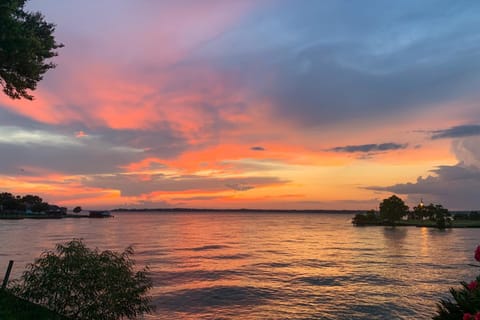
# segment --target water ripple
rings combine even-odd
[[[197,312],[202,309],[223,306],[238,306],[257,305],[262,304],[274,296],[273,290],[250,286],[214,286],[212,287],[181,290],[155,297],[153,301],[157,309],[168,310],[172,310],[186,312]]]
[[[245,259],[251,257],[251,255],[250,254],[246,254],[238,253],[239,254],[221,255],[206,257],[203,258],[209,259],[228,260]]]
[[[175,250],[184,251],[201,251],[214,250],[218,250],[222,249],[229,248],[229,246],[223,245],[207,245],[203,246],[190,248],[180,248]]]
[[[252,267],[263,268],[284,268],[289,267],[293,264],[290,263],[280,262],[271,262],[267,263],[259,263],[252,265]]]
[[[229,277],[242,275],[242,272],[238,271],[230,270],[214,270],[210,271],[204,270],[193,270],[189,271],[157,271],[151,274],[151,277],[155,285],[167,285],[184,283],[188,283],[194,281],[213,281]]]
[[[167,214],[119,213],[115,219],[100,221],[85,219],[49,221],[24,220],[11,222],[3,220],[0,226],[0,268],[5,268],[10,258],[16,260],[11,278],[20,276],[25,264],[33,261],[44,249],[53,248],[56,242],[75,236],[82,236],[90,247],[98,247],[102,250],[120,250],[133,244],[135,249],[135,259],[139,268],[148,263],[154,285],[152,290],[157,311],[146,319],[167,320],[175,319],[194,320],[215,319],[232,320],[283,319],[296,320],[319,319],[331,320],[342,319],[368,320],[383,319],[430,319],[435,313],[437,299],[448,297],[448,288],[459,286],[459,281],[469,281],[477,275],[478,269],[466,266],[473,261],[473,253],[480,237],[480,229],[457,229],[447,232],[418,228],[354,228],[344,215],[303,214],[221,213],[197,213]]]

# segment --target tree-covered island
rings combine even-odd
[[[371,210],[364,213],[356,214],[352,220],[352,223],[357,226],[408,226],[431,227],[436,227],[441,229],[455,227],[480,227],[480,213],[473,211],[469,213],[457,213],[453,214],[447,209],[440,204],[433,204],[425,205],[422,200],[418,205],[409,210],[409,208],[402,199],[395,195],[383,200],[379,205],[379,211]]]

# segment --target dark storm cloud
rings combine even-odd
[[[157,191],[175,192],[188,191],[220,191],[230,189],[241,191],[245,191],[252,188],[257,187],[276,184],[286,184],[288,181],[273,177],[261,177],[224,178],[206,177],[195,175],[172,176],[160,174],[149,175],[147,180],[144,175],[120,174],[102,175],[85,178],[82,182],[85,186],[104,188],[116,189],[121,191],[122,196],[137,196]]]
[[[456,141],[452,144],[452,148],[460,162],[458,164],[450,166],[439,166],[435,169],[431,170],[432,174],[424,178],[419,176],[415,182],[401,183],[388,186],[376,186],[366,187],[370,190],[392,192],[408,196],[413,202],[417,202],[422,198],[427,202],[440,203],[451,209],[472,210],[480,209],[480,199],[478,196],[478,190],[480,190],[480,139],[477,137],[471,137]]]
[[[186,150],[189,144],[187,140],[179,133],[165,125],[164,126],[160,126],[154,130],[128,129],[119,130],[107,128],[98,128],[91,131],[91,134],[98,136],[100,139],[113,145],[119,145],[144,150],[146,155],[168,158],[176,157],[181,153]]]
[[[422,198],[427,202],[440,203],[451,209],[473,210],[480,209],[480,201],[478,197],[478,191],[480,188],[480,172],[477,168],[467,167],[460,164],[455,166],[443,166],[431,171],[436,175],[430,175],[425,178],[420,177],[413,183],[401,183],[384,187],[368,187],[369,190],[382,191],[386,191],[404,195],[408,195],[409,199],[416,201]]]
[[[145,102],[153,102],[160,109],[166,104],[162,97],[172,95],[184,96],[193,88],[199,93],[210,92],[220,78],[227,92],[244,91],[248,93],[243,98],[227,103],[222,99],[205,99],[196,102],[195,107],[203,116],[197,137],[205,144],[218,142],[221,136],[238,125],[222,116],[222,112],[239,114],[260,100],[270,102],[273,124],[279,118],[315,126],[357,119],[378,119],[433,106],[450,99],[473,99],[480,84],[480,42],[476,41],[480,35],[480,22],[476,13],[480,11],[480,2],[423,1],[404,1],[396,3],[381,1],[357,2],[304,0],[300,5],[297,1],[278,1],[260,6],[236,22],[233,28],[223,29],[214,37],[202,42],[174,64],[166,67],[155,59],[140,59],[131,70],[119,63],[136,80],[154,86],[160,75],[169,75],[166,84],[158,87],[158,93],[149,93],[135,100],[140,105]],[[91,127],[86,119],[98,124],[88,110],[95,110],[96,105],[80,105],[71,109],[85,118],[82,123],[59,124],[56,129],[72,132],[83,130],[88,134],[99,135],[110,144],[142,149],[149,155],[171,158],[192,147],[181,133],[173,129],[175,125],[167,123],[148,123],[154,129],[142,130],[119,130]],[[57,93],[73,76],[67,72],[68,61],[64,61],[41,83]],[[35,125],[31,120],[10,114],[2,118],[6,111],[1,110],[0,121],[24,127]],[[66,26],[58,29],[68,33],[71,26],[56,3],[51,8]],[[209,66],[219,77],[207,77],[197,69]],[[73,41],[65,50],[79,46],[81,42]],[[95,48],[83,45],[87,49],[97,55]],[[254,146],[250,150],[261,151],[262,146]],[[92,36],[93,43],[100,40]],[[434,136],[443,137],[441,131]],[[94,23],[88,27],[96,29]]]
[[[46,126],[33,120],[29,118],[13,112],[6,109],[0,103],[0,126],[20,126],[25,128],[34,129],[40,129]]]
[[[120,171],[118,167],[141,159],[141,153],[132,150],[124,149],[117,149],[114,147],[102,145],[89,145],[83,144],[73,145],[58,145],[32,144],[28,145],[18,144],[17,145],[11,144],[0,143],[0,152],[2,159],[0,162],[0,174],[19,174],[19,170],[26,168],[33,168],[44,169],[48,171],[69,174],[84,174],[110,172]]]
[[[354,145],[342,146],[329,149],[329,151],[339,152],[352,153],[360,152],[365,153],[375,152],[379,152],[395,150],[403,149],[407,148],[408,144],[388,143],[383,143],[381,144],[374,144]]]
[[[299,121],[306,125],[319,125],[336,121],[347,121],[353,118],[363,118],[382,117],[427,107],[450,100],[476,97],[480,79],[480,42],[476,41],[480,35],[480,24],[477,13],[480,9],[480,2],[424,1],[404,1],[396,3],[382,1],[356,2],[324,1],[303,1],[301,6],[296,2],[281,2],[275,11],[271,9],[258,13],[236,29],[223,34],[200,50],[199,55],[223,72],[235,74],[240,85],[246,86],[261,97],[272,102],[274,112],[278,116]]]
[[[457,126],[447,129],[434,131],[432,136],[431,138],[435,140],[436,139],[453,138],[459,138],[472,136],[476,136],[480,135],[480,125],[460,125],[462,126]]]
[[[92,174],[121,172],[121,167],[150,156],[168,158],[177,156],[187,148],[188,142],[174,131],[167,128],[158,128],[154,131],[140,130],[116,130],[108,128],[99,128],[85,129],[86,136],[76,138],[73,129],[82,127],[54,126],[39,123],[17,116],[6,115],[15,121],[9,123],[21,124],[25,126],[2,125],[0,120],[0,174],[18,174],[22,168],[30,167],[69,174]]]

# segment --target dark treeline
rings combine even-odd
[[[434,222],[437,227],[442,228],[452,226],[453,217],[450,211],[439,204],[434,204],[424,205],[422,202],[409,211],[409,208],[402,199],[395,195],[385,199],[380,203],[378,212],[372,210],[358,214],[353,218],[352,223],[356,225],[397,225],[403,221],[421,222],[426,221]]]
[[[12,193],[2,192],[4,193],[0,193],[0,213],[6,213],[33,212],[49,212],[53,211],[66,212],[66,208],[62,208],[58,206],[50,204],[46,202],[40,197],[36,195],[27,195],[23,196],[10,194]]]
[[[5,192],[0,194],[0,211],[24,211],[29,209],[33,212],[39,212],[48,210],[49,206],[49,202],[44,202],[42,198],[38,196],[34,195],[28,195],[22,196],[18,195],[14,195],[10,193]]]
[[[480,212],[476,211],[473,211],[469,212],[454,212],[455,219],[456,218],[466,220],[470,220],[479,221],[480,219]]]

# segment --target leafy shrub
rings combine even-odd
[[[477,278],[469,283],[462,282],[462,287],[458,289],[451,288],[450,290],[453,300],[441,300],[438,306],[438,314],[432,318],[435,320],[456,320],[460,319],[467,320],[480,320],[480,274]],[[475,259],[480,262],[480,246],[477,246],[475,253]]]
[[[65,244],[57,244],[55,251],[46,251],[31,264],[27,265],[27,269],[12,289],[16,294],[25,299],[45,306],[51,310],[74,319],[97,319],[110,320],[124,318],[132,319],[144,313],[151,311],[150,298],[146,295],[151,286],[151,282],[147,276],[146,269],[136,272],[134,269],[133,250],[130,246],[121,253],[106,251],[101,252],[97,249],[91,250],[80,240],[75,239]]]
[[[380,221],[374,210],[370,210],[363,214],[361,213],[356,214],[352,219],[352,223],[355,225],[363,225],[376,223],[380,222]]]
[[[476,211],[474,211],[470,213],[469,216],[470,220],[480,220],[480,213]]]
[[[11,294],[7,291],[0,289],[0,320],[16,320],[20,319],[23,320],[69,320],[68,318],[64,317],[42,307],[29,302],[19,298]]]

